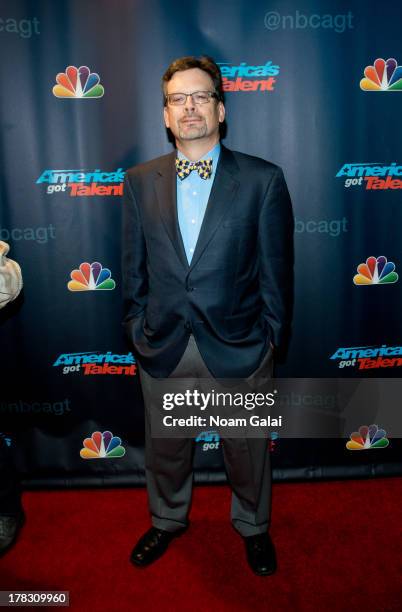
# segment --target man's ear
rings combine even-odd
[[[168,113],[166,106],[165,106],[163,111],[165,124],[166,128],[170,128],[170,125]]]
[[[219,101],[218,104],[218,114],[219,122],[222,124],[225,118],[225,108],[223,102]]]

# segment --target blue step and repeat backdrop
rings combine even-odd
[[[10,255],[22,266],[25,288],[17,302],[1,312],[0,341],[0,431],[14,446],[19,470],[30,486],[64,486],[144,483],[143,408],[136,363],[122,332],[121,225],[123,179],[126,168],[172,150],[162,120],[161,75],[174,57],[210,54],[221,66],[226,96],[227,122],[226,146],[277,162],[284,170],[295,209],[296,291],[293,333],[287,360],[277,368],[279,377],[358,377],[399,378],[402,364],[401,300],[402,154],[402,125],[398,118],[402,104],[401,5],[396,2],[369,3],[355,0],[332,2],[211,1],[108,0],[2,0],[0,7],[0,129],[0,238],[11,245]],[[400,439],[378,448],[370,442],[374,423],[362,421],[362,452],[351,452],[343,440],[282,439],[276,431],[270,444],[275,478],[317,478],[402,473]],[[202,482],[224,479],[219,438],[214,432],[201,432],[196,444],[196,478]],[[299,396],[300,410],[306,405],[329,405],[332,397],[309,394]]]

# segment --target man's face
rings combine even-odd
[[[203,139],[207,140],[219,140],[219,123],[223,122],[225,115],[225,110],[222,102],[217,102],[216,98],[211,98],[207,104],[195,104],[189,95],[184,105],[174,106],[167,104],[164,109],[164,118],[166,127],[169,128],[178,142]],[[182,71],[176,72],[167,84],[166,94],[179,93],[192,93],[198,91],[207,91],[214,92],[213,82],[209,74],[198,68],[193,68]]]

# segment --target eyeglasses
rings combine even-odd
[[[208,91],[197,91],[189,94],[181,93],[177,93],[167,94],[165,97],[165,103],[175,106],[179,105],[183,105],[187,102],[187,98],[191,97],[193,102],[198,105],[199,104],[205,104],[209,102],[211,98],[218,98],[217,93]]]

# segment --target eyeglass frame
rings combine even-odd
[[[215,98],[219,100],[219,95],[215,92],[199,90],[191,93],[187,94],[183,92],[176,92],[165,95],[165,105],[176,106],[184,106],[187,102],[187,97],[191,97],[194,104],[202,105],[210,102],[211,98]],[[180,95],[185,96],[185,101],[181,104],[173,104],[169,102],[169,97],[174,95]],[[199,93],[208,94],[208,100],[205,102],[195,102],[193,96]]]

